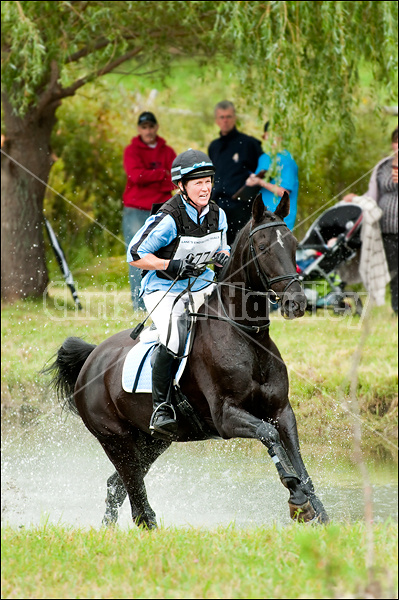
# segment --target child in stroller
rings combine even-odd
[[[303,284],[308,303],[307,310],[314,313],[321,308],[331,309],[335,314],[353,314],[362,315],[362,303],[357,293],[345,289],[348,282],[341,280],[340,271],[358,257],[361,246],[360,233],[362,218],[362,209],[357,205],[345,203],[333,206],[320,215],[310,228],[298,246],[297,255],[297,268],[299,276]]]

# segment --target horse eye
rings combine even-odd
[[[259,250],[263,252],[265,250],[266,246],[264,244],[260,244],[262,245],[259,245]]]

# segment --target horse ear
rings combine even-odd
[[[265,206],[262,197],[261,193],[259,193],[255,198],[253,202],[252,211],[252,213],[253,219],[255,223],[260,222],[262,221],[264,214],[265,210]]]
[[[282,219],[283,219],[289,215],[290,209],[290,199],[289,195],[287,191],[284,191],[284,193],[274,213],[274,214]]]

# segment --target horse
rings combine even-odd
[[[148,501],[144,479],[152,464],[172,443],[211,439],[251,438],[259,440],[267,449],[283,485],[289,492],[288,504],[291,518],[296,521],[325,524],[329,521],[326,510],[317,495],[301,455],[295,416],[289,400],[287,367],[270,335],[269,302],[278,302],[282,316],[291,319],[301,317],[305,314],[306,300],[296,269],[296,240],[283,221],[289,212],[289,196],[285,192],[275,211],[267,211],[259,194],[253,202],[251,217],[238,234],[231,250],[230,259],[220,272],[216,286],[202,307],[189,318],[195,321],[195,335],[179,385],[179,395],[190,409],[179,413],[177,432],[173,439],[152,433],[149,426],[152,409],[151,393],[130,393],[123,390],[121,373],[126,355],[136,343],[129,329],[115,334],[96,346],[75,337],[68,337],[59,349],[55,361],[45,371],[53,376],[49,384],[65,407],[80,416],[88,430],[96,437],[116,470],[107,481],[106,508],[102,523],[105,527],[116,524],[120,508],[128,495],[135,525],[150,529],[157,528],[156,516]]]

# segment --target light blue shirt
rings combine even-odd
[[[175,221],[171,215],[162,216],[161,214],[150,215],[144,225],[135,235],[128,246],[127,253],[127,263],[132,261],[131,247],[135,246],[135,250],[138,256],[142,258],[149,254],[153,254],[162,248],[168,245],[177,238],[177,227]],[[196,279],[190,279],[178,280],[170,290],[174,293],[179,293],[187,289],[188,285],[192,283],[191,291],[198,291],[210,285],[214,280],[214,271],[207,267],[204,273]],[[156,291],[168,290],[172,284],[171,280],[159,278],[155,270],[150,270],[142,280],[140,291],[140,296]],[[226,234],[228,226],[225,212],[219,208],[219,229],[222,233],[222,241],[218,251],[230,251],[230,247],[227,244],[227,238]],[[202,223],[206,215],[209,211],[209,205],[205,208],[199,217],[196,209],[189,204],[182,198],[184,205],[189,217],[196,223]]]
[[[290,193],[290,213],[284,220],[288,227],[292,230],[294,226],[297,212],[297,201],[299,184],[298,179],[298,167],[295,161],[291,155],[287,150],[283,150],[277,154],[277,167],[279,171],[279,175],[275,178],[270,179],[270,183],[275,184],[284,188]],[[275,195],[270,191],[262,188],[261,192],[263,201],[268,210],[274,212],[281,198]],[[273,160],[269,154],[265,153],[260,156],[256,172],[257,173],[263,169],[268,170]]]

